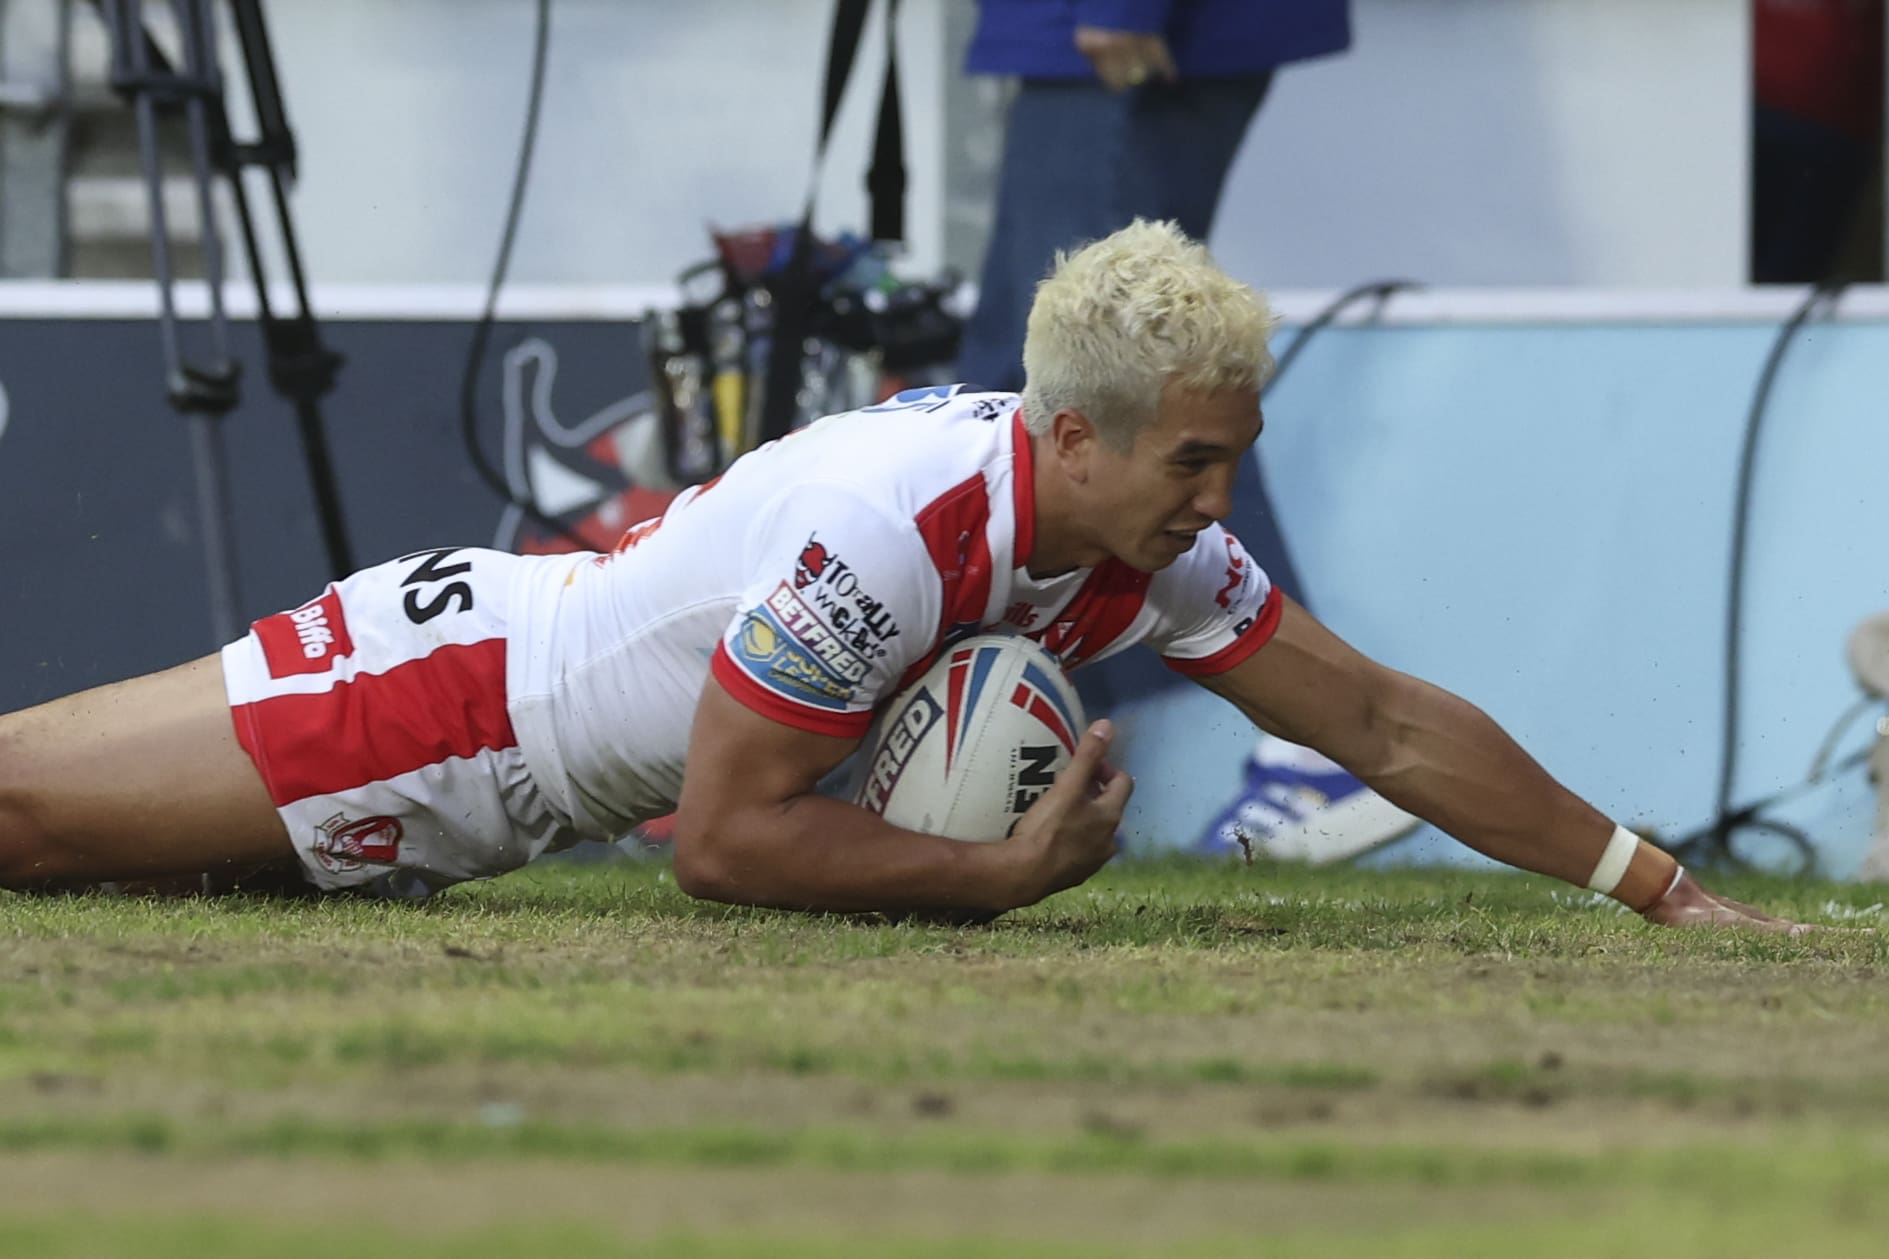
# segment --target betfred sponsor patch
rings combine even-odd
[[[730,656],[742,664],[754,679],[782,696],[836,711],[843,711],[855,694],[859,679],[847,677],[787,629],[768,606],[755,607],[747,613],[731,645]]]
[[[856,684],[864,680],[869,671],[869,664],[846,645],[785,583],[781,583],[767,601],[768,608],[774,612],[783,628],[831,671],[847,683]]]
[[[255,623],[253,629],[261,643],[270,675],[277,678],[326,672],[336,660],[352,654],[354,647],[348,631],[337,591],[331,586],[321,597],[300,608],[268,617]]]

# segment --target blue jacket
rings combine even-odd
[[[1350,44],[1348,0],[980,0],[979,22],[967,56],[967,70],[976,73],[1055,78],[1092,77],[1092,65],[1074,48],[1073,31],[1078,24],[1165,35],[1182,77],[1252,74],[1294,61],[1341,51]]]

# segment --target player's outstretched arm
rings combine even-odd
[[[1315,748],[1335,760],[1388,800],[1441,828],[1476,850],[1505,863],[1606,892],[1660,925],[1728,925],[1790,932],[1798,927],[1704,890],[1664,852],[1627,832],[1557,782],[1479,708],[1440,688],[1381,666],[1358,653],[1288,598],[1275,639],[1229,671],[1201,680],[1268,732]]]
[[[1080,882],[1107,861],[1131,786],[1127,776],[1106,766],[1107,723],[1098,723],[1083,739],[1070,766],[1029,810],[1010,837],[987,843],[966,842],[904,830],[849,802],[816,795],[815,787],[853,748],[857,741],[811,733],[769,719],[739,703],[711,676],[696,712],[673,842],[678,884],[691,896],[729,903],[820,911],[961,910],[986,913],[1020,907]]]

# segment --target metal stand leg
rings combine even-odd
[[[259,0],[230,0],[261,134],[255,143],[239,144],[231,134],[217,57],[212,0],[169,0],[182,37],[178,66],[173,67],[144,27],[143,0],[96,0],[112,31],[114,88],[135,111],[151,216],[153,260],[160,296],[160,330],[170,405],[189,418],[214,624],[220,642],[235,638],[242,625],[233,518],[219,424],[238,401],[239,368],[232,356],[223,296],[224,256],[213,197],[213,177],[221,173],[231,190],[257,296],[271,385],[295,407],[299,436],[320,518],[331,574],[337,579],[353,569],[338,487],[317,400],[332,388],[341,358],[323,345],[307,296],[306,281],[286,197],[294,176],[295,144],[286,122]],[[163,170],[158,141],[159,109],[182,110],[187,130],[191,173],[203,222],[203,251],[210,308],[206,326],[208,358],[194,363],[183,354],[173,291],[174,277],[162,192]],[[251,167],[266,171],[296,304],[295,314],[279,318],[273,307],[243,175]]]
[[[188,419],[197,495],[199,524],[202,532],[209,585],[212,626],[220,643],[230,642],[241,634],[243,625],[229,487],[220,416],[193,414]]]

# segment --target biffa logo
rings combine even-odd
[[[322,596],[298,609],[273,615],[255,623],[253,628],[261,644],[270,675],[275,678],[327,672],[335,661],[352,654],[354,647],[348,630],[337,590],[331,585]]]

